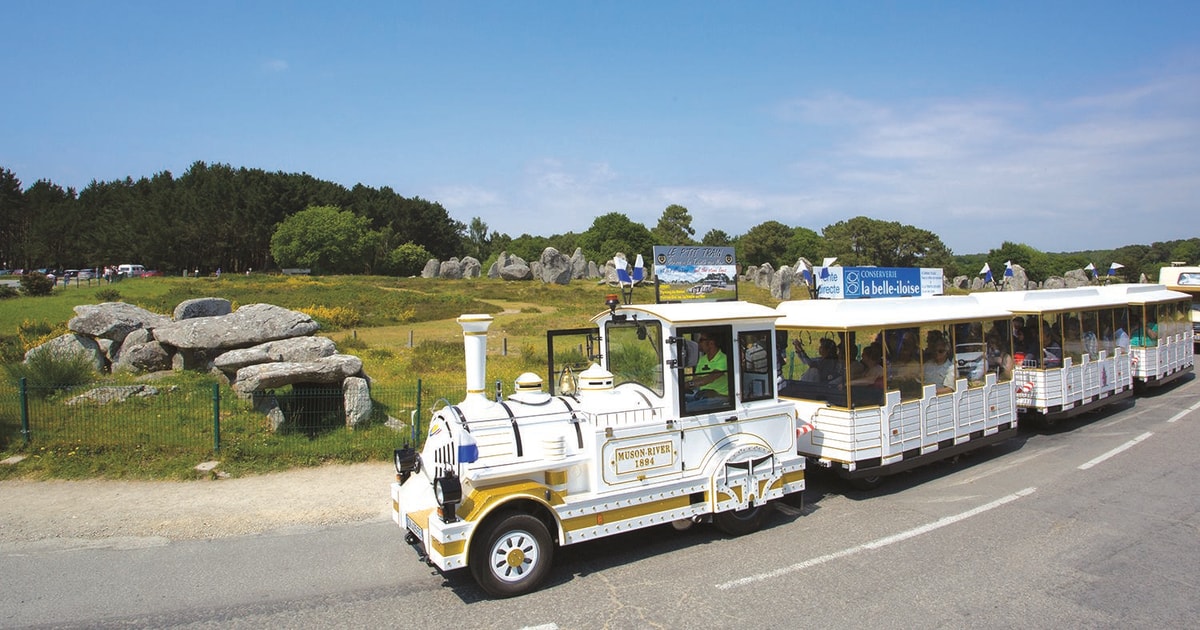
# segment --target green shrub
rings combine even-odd
[[[25,295],[32,296],[44,296],[51,295],[55,284],[44,274],[37,272],[31,272],[22,275],[20,280],[21,290]]]
[[[0,299],[8,299],[18,297],[20,294],[16,289],[11,286],[6,284],[7,285],[0,285]]]
[[[34,352],[25,362],[13,364],[6,366],[14,382],[24,377],[30,393],[40,396],[47,396],[57,391],[64,390],[93,381],[97,376],[93,362],[83,353],[61,353],[49,351]]]
[[[95,294],[96,298],[104,302],[114,302],[121,301],[122,297],[120,292],[114,288],[109,287],[97,290]]]

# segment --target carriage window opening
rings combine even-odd
[[[1130,317],[1129,332],[1131,347],[1149,347],[1157,344],[1157,319],[1154,304],[1149,305],[1134,305],[1129,308]]]
[[[874,353],[868,352],[868,346],[859,351],[859,341],[874,340],[881,335],[879,330],[840,331],[809,329],[788,330],[783,342],[785,361],[780,379],[779,396],[823,402],[836,407],[862,407],[882,404],[885,377],[882,366],[882,352],[878,344]]]
[[[1013,338],[1011,332],[1011,322],[1007,320],[996,320],[991,322],[985,337],[986,372],[996,373],[998,382],[1005,382],[1011,380],[1016,363],[1012,348]]]
[[[1073,364],[1077,365],[1081,363],[1083,355],[1090,354],[1085,347],[1081,318],[1079,312],[1070,312],[1063,314],[1062,320],[1063,332],[1062,349],[1065,356],[1071,358]]]
[[[987,343],[982,322],[959,323],[954,326],[954,338],[952,346],[957,369],[957,378],[967,380],[969,388],[980,387],[984,385],[984,379],[988,370],[987,359]]]
[[[960,376],[959,365],[956,359],[957,352],[951,328],[945,325],[928,325],[922,327],[922,384],[935,386],[937,395],[955,392],[957,380]],[[982,337],[978,323],[956,325],[958,335],[968,344],[968,351],[974,353],[978,359],[982,359]]]
[[[921,398],[923,374],[919,344],[920,330],[915,327],[889,329],[885,336],[884,366],[886,371],[886,391],[900,390],[902,401],[917,400]]]
[[[1035,368],[1039,365],[1038,355],[1039,321],[1037,315],[1016,315],[1011,319],[1012,337],[1012,350],[1015,364],[1019,366]]]
[[[741,397],[743,401],[769,399],[774,397],[776,372],[773,359],[775,355],[772,345],[772,337],[769,331],[749,331],[740,333],[738,337],[738,345],[741,369]]]
[[[1081,326],[1084,349],[1086,353],[1090,355],[1091,360],[1097,360],[1099,356],[1099,351],[1101,348],[1100,339],[1099,312],[1095,310],[1087,310],[1082,312],[1082,319]]]
[[[1038,342],[1039,351],[1037,355],[1041,367],[1047,369],[1061,368],[1063,364],[1062,327],[1062,318],[1060,313],[1044,313],[1041,318],[1041,327]]]

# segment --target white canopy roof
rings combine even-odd
[[[921,297],[856,299],[852,300],[807,300],[782,302],[777,309],[785,316],[776,323],[779,328],[814,328],[840,330],[862,328],[899,327],[935,323],[950,323],[1011,318],[1011,313],[1001,306],[982,303],[973,296],[929,296]]]
[[[625,313],[640,316],[644,314],[675,324],[729,323],[735,321],[749,321],[753,320],[769,322],[779,317],[780,313],[769,307],[743,301],[707,302],[621,305],[617,307],[617,314]],[[592,322],[599,322],[610,316],[607,310],[593,317]]]
[[[1105,286],[1095,286],[1050,290],[1039,290],[1004,292],[985,292],[973,294],[986,303],[1000,305],[1016,313],[1033,313],[1056,312],[1115,307],[1131,304],[1182,299],[1188,299],[1186,294],[1170,291],[1161,285],[1133,284],[1118,284]]]

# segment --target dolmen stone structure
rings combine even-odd
[[[242,399],[253,400],[270,418],[276,431],[287,422],[269,390],[290,385],[294,392],[341,387],[346,426],[353,428],[371,416],[370,383],[359,357],[337,353],[333,340],[313,335],[320,325],[307,314],[268,304],[252,304],[233,310],[229,300],[212,297],[188,300],[177,305],[171,318],[122,301],[74,307],[76,316],[68,322],[68,333],[27,351],[26,360],[40,352],[83,355],[100,371],[143,373],[188,370],[210,371],[220,375]]]

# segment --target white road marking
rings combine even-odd
[[[1080,470],[1087,470],[1137,444],[1153,435],[1151,432],[1146,432],[1114,449],[1083,464],[1077,467]]]
[[[1192,406],[1185,410],[1178,413],[1166,421],[1168,423],[1173,423],[1187,415],[1197,409],[1200,409],[1200,401]]]
[[[874,550],[924,534],[928,533],[1006,504],[1033,493],[1037,488],[1030,487],[975,508],[955,515],[944,517],[933,522],[890,536],[814,558],[775,570],[734,580],[716,585],[717,589],[724,590],[747,585],[783,576],[847,556],[870,550]]]

